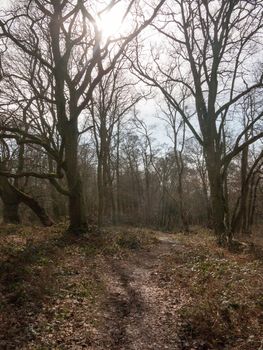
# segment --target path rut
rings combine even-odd
[[[104,334],[104,340],[101,349],[109,348],[118,350],[163,349],[181,349],[180,342],[177,332],[177,311],[181,304],[179,295],[175,296],[178,292],[175,285],[174,294],[162,286],[165,282],[160,275],[164,257],[175,253],[178,248],[176,240],[160,234],[156,236],[160,242],[148,251],[137,251],[132,254],[126,260],[112,259],[108,259],[108,270],[106,274],[106,281],[109,296],[105,302],[105,308],[106,312],[103,332]]]

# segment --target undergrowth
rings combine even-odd
[[[256,350],[261,349],[263,341],[263,261],[259,259],[252,253],[243,253],[235,254],[217,246],[214,238],[210,232],[204,231],[194,235],[176,235],[176,240],[184,245],[184,249],[175,249],[174,256],[165,262],[167,272],[173,275],[172,282],[179,281],[189,299],[180,310],[181,328],[181,337],[186,349],[193,347],[195,349],[229,349]]]

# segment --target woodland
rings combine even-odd
[[[38,0],[0,0],[0,330],[0,349],[200,349],[228,349],[263,350],[263,230],[263,0]]]

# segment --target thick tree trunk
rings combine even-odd
[[[86,209],[85,211],[86,206],[83,192],[82,183],[80,178],[80,174],[76,171],[75,178],[67,174],[69,189],[70,187],[69,204],[69,216],[70,220],[69,231],[76,233],[80,233],[87,230],[87,226]]]
[[[70,232],[78,234],[87,230],[86,204],[83,189],[78,161],[78,136],[77,121],[69,121],[67,127],[64,128],[65,148],[66,174],[67,181],[68,185],[69,195],[69,216],[70,224],[68,230]]]
[[[221,178],[221,176],[213,172],[209,175],[210,179],[211,201],[213,219],[215,232],[218,239],[218,243],[221,245],[225,245],[226,244],[227,236],[227,232],[225,224],[225,206],[223,192],[223,186]]]
[[[67,101],[65,90],[65,83],[67,75],[66,70],[67,69],[65,55],[61,55],[61,49],[59,40],[61,28],[61,9],[60,2],[54,2],[54,15],[50,21],[49,25],[50,31],[52,52],[54,59],[55,94],[58,124],[58,129],[65,146],[65,171],[67,180],[69,195],[69,201],[68,205],[69,209],[69,220],[70,222],[68,232],[78,234],[87,230],[86,206],[78,161],[78,140],[79,136],[78,127],[78,120],[79,112],[77,111],[78,107],[78,99],[75,91],[71,88],[70,99]],[[69,107],[69,113],[67,110]]]
[[[224,187],[224,181],[221,173],[220,158],[214,152],[210,152],[207,156],[207,165],[208,175],[210,187],[210,192],[212,212],[213,220],[213,225],[218,242],[219,245],[227,245],[227,228],[225,224],[225,210]]]
[[[207,227],[211,228],[212,226],[212,217],[211,202],[209,198],[207,177],[206,174],[206,167],[205,170],[200,162],[199,165],[198,171],[201,179],[203,196],[205,201],[206,213],[206,217]]]

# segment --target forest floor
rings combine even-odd
[[[43,350],[52,349],[137,350],[157,349],[186,350],[230,349],[241,350],[263,350],[263,258],[260,250],[245,248],[243,252],[230,252],[216,246],[214,239],[210,232],[201,229],[190,234],[171,234],[148,230],[127,228],[112,228],[100,233],[96,232],[79,238],[63,235],[65,226],[59,225],[48,229],[9,225],[0,227],[0,349],[34,349]]]

